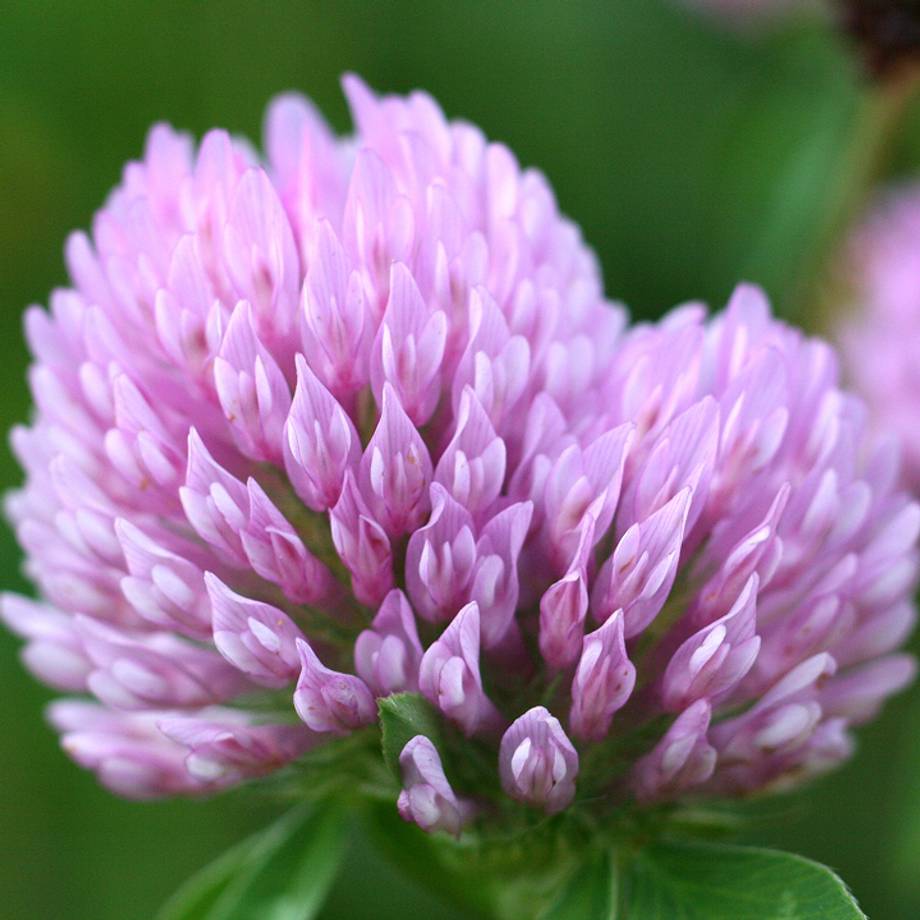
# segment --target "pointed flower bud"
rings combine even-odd
[[[304,98],[292,92],[275,98],[269,105],[265,121],[265,147],[273,181],[292,223],[303,256],[305,239],[316,215],[326,213],[340,213],[345,191],[346,174],[340,159],[336,139],[316,108]],[[310,263],[302,258],[302,264]]]
[[[125,558],[128,574],[121,581],[121,589],[126,599],[141,617],[160,628],[173,630],[194,639],[205,640],[211,637],[211,609],[205,586],[203,573],[195,561],[197,554],[192,544],[175,538],[166,545],[157,541],[125,519],[117,519],[113,525]]]
[[[583,626],[588,608],[588,576],[587,567],[594,536],[595,521],[592,515],[587,514],[580,527],[579,541],[567,574],[547,590],[540,601],[540,627],[539,642],[541,654],[546,662],[555,669],[563,669],[574,663],[581,649],[584,631]]]
[[[253,460],[277,463],[281,461],[281,432],[291,406],[291,396],[287,382],[273,357],[257,337],[251,305],[241,300],[232,313],[218,354],[214,361],[214,379],[217,395],[240,450]]]
[[[414,213],[407,199],[398,192],[394,176],[382,158],[384,151],[367,146],[358,150],[354,160],[342,221],[342,240],[345,255],[353,262],[361,266],[361,288],[367,292],[369,313],[379,320],[387,299],[387,287],[392,263],[409,261],[414,233]]]
[[[555,462],[546,482],[546,537],[551,558],[555,564],[563,569],[576,549],[585,515],[590,512],[595,522],[595,539],[599,539],[610,525],[618,500],[626,459],[634,438],[634,427],[627,423],[603,434],[583,450],[575,445],[568,447]]]
[[[473,521],[466,509],[452,498],[440,484],[432,483],[430,490],[432,510],[428,523],[416,530],[409,541],[406,557],[406,580],[409,593],[421,616],[427,620],[436,622],[448,619],[469,599],[470,584],[477,558]]]
[[[179,491],[182,505],[189,522],[198,535],[230,563],[242,566],[249,564],[240,540],[240,533],[247,525],[249,498],[244,485],[214,460],[197,431],[193,427],[188,436],[188,464],[184,486]]]
[[[281,356],[287,357],[290,352],[289,343],[298,301],[300,262],[289,222],[272,183],[263,170],[255,168],[244,173],[234,194],[223,238],[227,270],[238,296],[252,304],[258,335]]]
[[[623,535],[596,579],[592,602],[595,617],[602,622],[616,609],[623,609],[626,636],[631,637],[645,629],[659,613],[674,583],[691,497],[690,489],[684,489],[642,522],[632,525]]]
[[[543,706],[537,706],[516,719],[506,731],[501,742],[499,754],[499,768],[503,788],[508,795],[529,805],[543,809],[550,815],[567,808],[574,797],[579,764],[578,755],[558,721]]]
[[[469,310],[470,337],[455,374],[453,384],[453,404],[458,406],[466,385],[470,386],[494,425],[499,425],[515,407],[523,394],[531,371],[530,343],[523,336],[511,334],[504,316],[492,297],[483,288],[476,288],[471,292]]]
[[[85,651],[72,617],[19,595],[4,593],[0,598],[0,617],[12,631],[26,639],[27,643],[22,652],[23,662],[34,675],[56,689],[79,692],[85,690],[93,666]]]
[[[475,515],[488,509],[499,495],[504,481],[506,469],[506,447],[504,441],[497,436],[489,418],[472,389],[467,386],[461,397],[454,436],[442,454],[435,470],[434,479],[443,485],[458,503]]]
[[[578,739],[600,741],[607,735],[615,712],[627,702],[635,685],[636,669],[627,656],[624,639],[624,619],[622,611],[617,611],[597,630],[583,638],[581,654],[572,685],[572,706],[569,717],[570,730]]]
[[[821,690],[818,697],[823,712],[828,715],[845,717],[851,724],[860,724],[874,717],[877,713],[883,699],[909,685],[916,675],[917,665],[914,658],[905,654],[891,654],[852,670]]]
[[[284,687],[295,677],[299,670],[296,642],[303,634],[286,614],[271,605],[246,598],[232,591],[215,576],[207,573],[205,579],[213,610],[213,634],[215,647],[227,661],[256,682],[269,687]]]
[[[420,664],[419,683],[421,692],[449,718],[457,722],[467,735],[495,729],[501,722],[501,717],[483,690],[479,662],[480,640],[480,618],[478,605],[470,603],[461,610],[442,634],[426,651]]]
[[[136,799],[145,799],[173,795],[198,795],[214,790],[214,785],[201,782],[190,775],[185,766],[185,750],[158,731],[152,714],[120,712],[93,703],[64,699],[53,703],[48,714],[50,722],[61,734],[61,746],[79,765],[96,772],[101,783],[116,794]]]
[[[781,679],[747,712],[719,724],[710,731],[713,744],[718,751],[720,760],[734,769],[723,778],[727,784],[741,786],[759,786],[769,779],[775,756],[790,754],[807,742],[822,717],[819,689],[836,671],[836,663],[830,654],[820,653],[799,664]]]
[[[335,505],[341,492],[346,470],[356,465],[360,457],[360,442],[352,421],[342,407],[318,379],[302,356],[296,357],[297,383],[289,415],[284,426],[283,441],[285,468],[297,493],[309,507],[316,511],[323,511]]]
[[[350,472],[346,476],[340,497],[330,514],[331,538],[340,557],[352,575],[352,589],[357,600],[370,606],[378,605],[393,586],[392,551],[390,541],[385,531],[372,516]]]
[[[345,734],[375,721],[377,713],[377,707],[372,693],[360,678],[332,670],[324,666],[308,643],[302,639],[297,639],[296,643],[301,665],[301,671],[294,697],[294,707],[302,720],[312,731]]]
[[[155,410],[151,398],[124,372],[113,363],[109,372],[116,425],[106,432],[104,438],[105,453],[113,467],[129,482],[142,492],[151,491],[151,485],[165,490],[167,495],[174,496],[174,490],[182,475],[182,449],[176,442],[175,420],[168,411]]]
[[[369,629],[364,630],[356,640],[354,654],[357,673],[376,695],[382,697],[398,692],[417,690],[419,666],[423,653],[412,610],[404,594],[395,588],[386,596]]]
[[[305,726],[280,724],[253,724],[243,712],[215,709],[205,710],[201,716],[170,716],[160,720],[156,725],[165,736],[186,749],[185,765],[190,775],[203,782],[236,782],[273,771],[295,759],[316,743],[316,737]]]
[[[785,551],[777,532],[779,522],[784,515],[790,490],[788,484],[784,484],[777,492],[765,515],[754,527],[739,535],[737,522],[732,526],[716,526],[710,539],[709,555],[719,561],[717,571],[699,591],[692,615],[694,621],[703,624],[722,615],[730,608],[752,575],[758,574],[760,587],[768,583]],[[786,550],[791,555],[791,546]]]
[[[391,268],[388,304],[378,331],[372,356],[371,379],[376,397],[381,400],[385,381],[392,386],[409,418],[415,425],[420,426],[427,422],[437,405],[440,387],[439,372],[447,340],[447,318],[441,310],[431,311],[424,302],[411,274],[403,263],[395,263]]]
[[[375,518],[390,536],[399,536],[414,529],[421,523],[428,508],[428,488],[432,474],[431,460],[427,448],[407,415],[400,405],[394,389],[388,383],[384,387],[380,421],[362,457],[358,477],[362,493]]]
[[[668,664],[662,679],[661,694],[662,705],[667,711],[680,712],[698,699],[720,700],[736,686],[753,666],[761,644],[760,637],[754,634],[756,622],[756,599],[759,580],[755,573],[750,578],[730,611],[723,617],[693,635],[682,644]]]
[[[418,734],[407,742],[400,755],[399,760],[403,781],[403,787],[397,802],[400,815],[405,821],[414,823],[427,832],[441,830],[458,837],[463,826],[473,814],[472,804],[455,795],[444,773],[439,754],[430,739]]]
[[[706,781],[712,775],[717,759],[716,751],[706,738],[712,709],[706,700],[698,700],[677,717],[669,729],[650,753],[639,760],[634,769],[634,783],[638,797],[643,800],[669,798]]]
[[[246,527],[240,534],[242,547],[257,574],[280,587],[287,598],[296,603],[313,604],[326,600],[336,592],[334,581],[329,569],[310,552],[292,526],[272,502],[255,479],[250,478],[247,484],[249,503],[249,519]]]
[[[87,687],[104,703],[117,709],[181,708],[198,707],[229,699],[241,692],[247,683],[238,671],[212,650],[204,649],[164,633],[130,635],[88,617],[77,616],[74,623],[83,648],[93,668],[87,679]]]
[[[479,606],[481,612],[481,635],[484,646],[490,650],[503,642],[512,626],[519,599],[520,589],[518,566],[533,516],[534,506],[530,501],[515,503],[492,517],[483,527],[476,544],[477,563],[474,571],[471,597]]]
[[[308,260],[308,271],[302,288],[303,346],[310,366],[335,398],[346,400],[368,380],[369,372],[366,361],[368,345],[373,336],[364,287],[359,272],[350,268],[345,252],[330,223],[323,218],[317,222]]]
[[[712,396],[706,396],[671,421],[654,441],[642,466],[626,485],[618,514],[618,523],[623,530],[648,519],[685,489],[691,489],[691,498],[684,530],[690,533],[705,505],[718,448],[719,416],[718,404]]]

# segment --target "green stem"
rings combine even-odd
[[[879,179],[885,175],[893,147],[906,110],[920,84],[920,67],[897,72],[892,78],[867,86],[860,99],[850,142],[845,151],[838,177],[831,190],[826,215],[817,233],[817,241],[799,269],[799,282],[793,287],[794,303],[805,308],[801,315],[813,332],[826,333],[834,326],[834,315],[846,298],[841,297],[837,278],[841,243],[847,236],[853,223],[864,210]]]

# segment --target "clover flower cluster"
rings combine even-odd
[[[920,399],[920,224],[920,186],[910,185],[889,192],[857,230],[846,253],[853,303],[851,315],[845,318],[839,331],[846,371],[869,406],[876,426],[897,432],[902,444],[904,484],[916,494],[920,494],[920,427],[917,422]]]
[[[207,793],[277,770],[331,738],[374,729],[379,699],[398,692],[421,693],[459,744],[451,758],[423,733],[402,749],[400,813],[425,828],[458,832],[484,801],[447,776],[462,770],[463,744],[490,763],[497,796],[556,813],[581,793],[647,801],[744,793],[808,776],[848,756],[851,729],[913,676],[913,661],[896,650],[912,626],[920,510],[898,491],[896,449],[868,439],[863,407],[839,388],[833,351],[772,319],[761,292],[742,286],[719,317],[691,303],[655,324],[628,327],[623,309],[604,301],[596,260],[558,209],[545,179],[466,123],[448,123],[428,95],[377,98],[354,77],[344,82],[356,124],[355,137],[338,141],[304,99],[282,96],[268,110],[265,160],[218,130],[199,145],[161,125],[95,219],[91,235],[73,234],[65,250],[73,285],[27,313],[35,419],[11,435],[27,481],[6,503],[43,601],[5,596],[2,616],[25,639],[24,662],[42,680],[72,695],[49,709],[67,751],[113,790],[132,797]]]

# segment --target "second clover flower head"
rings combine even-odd
[[[848,756],[850,732],[913,676],[913,661],[898,651],[913,625],[920,510],[898,491],[896,452],[869,434],[863,405],[840,388],[833,351],[773,319],[761,291],[742,285],[719,316],[685,305],[654,324],[628,325],[623,309],[604,300],[596,260],[558,209],[546,180],[467,123],[447,121],[428,95],[376,98],[358,79],[346,79],[355,137],[336,139],[306,100],[285,95],[268,109],[264,159],[218,130],[200,143],[159,125],[92,225],[66,245],[72,286],[27,313],[35,419],[11,435],[27,481],[6,503],[43,601],[5,596],[1,615],[25,643],[24,663],[48,684],[76,697],[53,704],[50,717],[72,756],[120,794],[143,796],[210,793],[298,762],[310,771],[314,751],[346,735],[375,740],[380,699],[408,692],[438,728],[411,736],[398,756],[400,814],[423,828],[458,834],[465,824],[534,809],[552,814],[591,800],[593,809],[679,798],[739,794],[796,782]]]
[[[920,351],[920,187],[915,183],[891,189],[876,205],[854,234],[847,252],[847,279],[852,285],[852,306],[837,331],[842,347],[847,373],[870,407],[874,424],[882,430],[895,433],[901,440],[903,451],[903,477],[905,485],[916,494],[920,494],[920,427],[916,423],[920,386],[917,370]]]

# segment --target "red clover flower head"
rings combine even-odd
[[[850,750],[850,731],[912,677],[913,662],[898,650],[913,623],[920,509],[898,491],[896,451],[868,434],[863,405],[840,389],[834,351],[775,320],[758,288],[739,286],[725,312],[709,319],[700,305],[681,306],[658,323],[629,326],[623,309],[604,300],[596,259],[558,209],[546,180],[466,122],[448,122],[427,94],[378,98],[353,76],[345,79],[356,135],[338,140],[306,100],[284,95],[268,109],[264,158],[217,130],[199,144],[161,124],[152,130],[142,162],[131,163],[87,234],[74,233],[65,250],[72,284],[26,314],[35,418],[11,436],[27,480],[6,502],[42,602],[7,595],[2,617],[25,641],[25,665],[72,698],[53,704],[50,715],[67,751],[117,793],[136,796],[209,793],[310,758],[315,748],[377,733],[379,700],[403,692],[428,707],[438,732],[416,732],[401,751],[399,813],[425,828],[458,833],[465,821],[511,807],[559,812],[578,803],[740,794],[792,782],[841,761]]]

